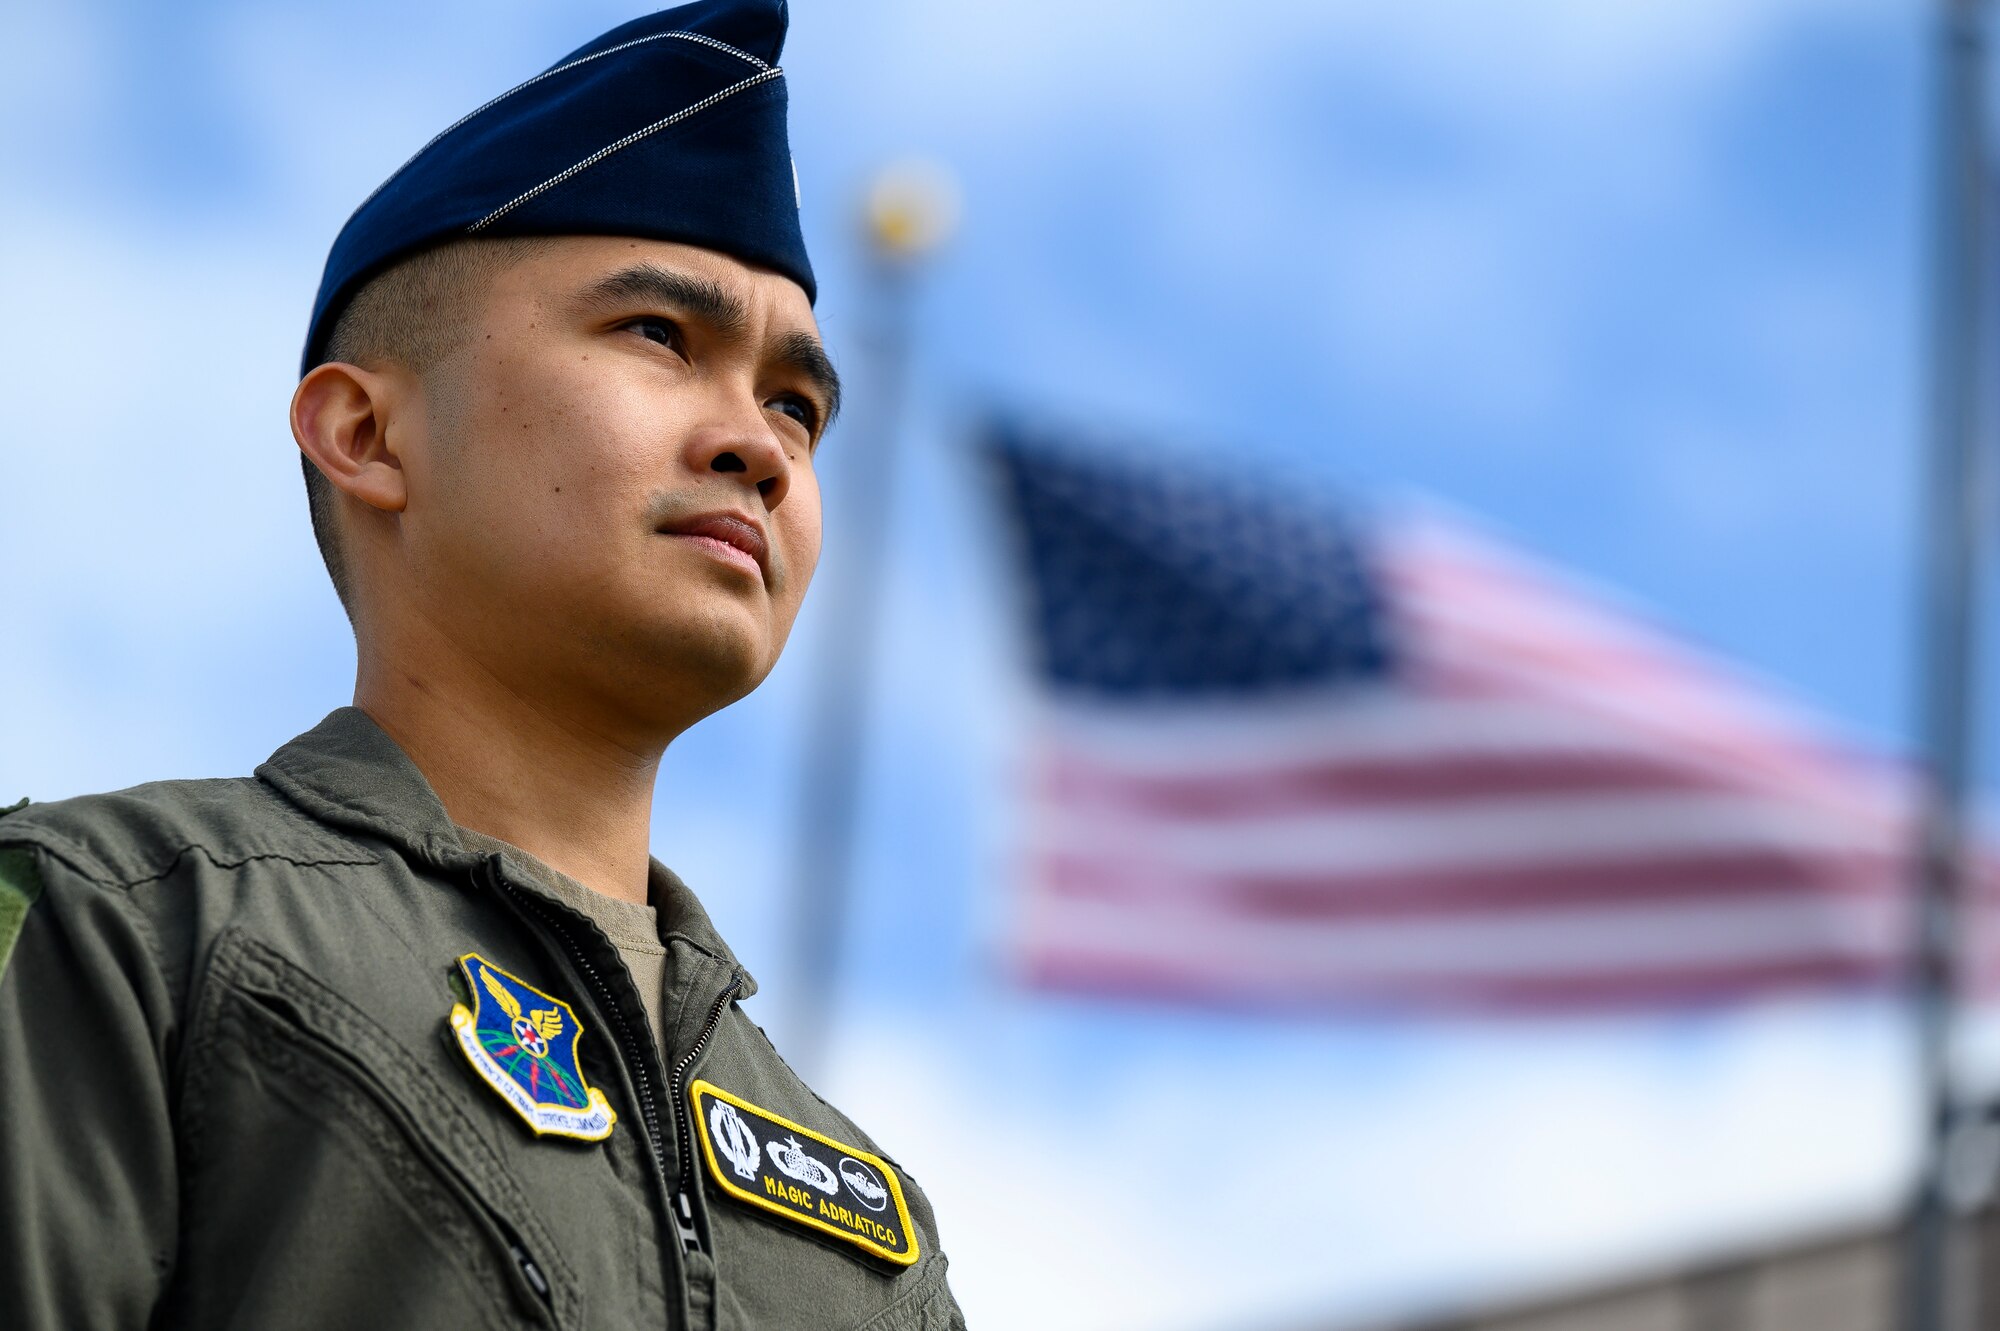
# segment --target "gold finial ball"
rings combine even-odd
[[[911,159],[890,164],[877,173],[869,187],[865,202],[865,220],[870,239],[880,253],[889,258],[906,260],[924,256],[948,239],[959,219],[960,197],[955,178],[941,165],[932,161]]]

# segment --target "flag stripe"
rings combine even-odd
[[[1536,913],[1464,911],[1419,921],[1342,921],[1318,924],[1250,918],[1238,912],[1185,909],[1161,901],[1138,913],[1119,903],[1076,900],[1039,892],[1030,900],[1029,938],[1046,948],[1081,949],[1158,964],[1179,958],[1197,965],[1249,966],[1305,986],[1334,976],[1337,987],[1401,986],[1462,976],[1593,975],[1685,965],[1698,968],[1785,965],[1833,957],[1890,964],[1903,950],[1904,903],[1889,898],[1818,901],[1791,894],[1740,894],[1731,900],[1660,904],[1616,901]]]
[[[1204,875],[1135,863],[1131,857],[1048,856],[1036,866],[1043,890],[1059,897],[1116,901],[1141,910],[1153,903],[1201,902],[1211,909],[1277,919],[1340,919],[1420,916],[1461,911],[1536,910],[1611,900],[1627,903],[1731,900],[1743,895],[1847,896],[1851,894],[1897,896],[1908,881],[1906,864],[1885,856],[1816,859],[1744,852],[1656,861],[1613,861],[1510,869],[1476,865],[1428,872],[1370,874]]]
[[[1048,805],[1029,832],[1031,846],[1054,851],[1123,853],[1209,872],[1296,872],[1338,868],[1387,870],[1475,863],[1514,866],[1573,863],[1613,854],[1629,857],[1749,848],[1814,853],[1894,852],[1898,844],[1875,829],[1824,816],[1818,811],[1724,795],[1584,795],[1501,796],[1475,803],[1427,804],[1349,812],[1273,813],[1216,823],[1190,820],[1121,819],[1100,810]]]
[[[1591,975],[1441,976],[1396,987],[1345,985],[1338,976],[1320,975],[1306,985],[1262,976],[1256,967],[1217,968],[1186,958],[1146,962],[1053,943],[1024,955],[1020,968],[1023,982],[1047,989],[1119,999],[1195,1003],[1218,1008],[1343,1013],[1435,1011],[1522,1012],[1565,1014],[1720,1003],[1773,992],[1886,987],[1902,982],[1899,969],[1875,960],[1831,957],[1749,966],[1703,967],[1676,965],[1653,970]]]
[[[1561,794],[1565,792],[1698,793],[1741,784],[1749,794],[1758,788],[1747,772],[1723,770],[1689,756],[1652,751],[1607,752],[1518,750],[1450,755],[1383,756],[1361,760],[1275,763],[1260,770],[1220,775],[1198,769],[1187,773],[1136,773],[1061,749],[1050,754],[1046,779],[1048,800],[1071,807],[1083,802],[1106,812],[1141,812],[1158,817],[1210,820],[1267,814],[1489,799],[1499,792],[1514,796]]]
[[[1647,756],[1656,762],[1704,768],[1720,779],[1764,783],[1792,795],[1804,779],[1844,805],[1881,811],[1907,782],[1906,774],[1885,764],[1865,766],[1823,746],[1808,748],[1789,736],[1703,743],[1681,741],[1632,699],[1620,695],[1600,701],[1585,689],[1535,698],[1511,677],[1495,678],[1490,670],[1444,687],[1351,688],[1227,705],[1105,708],[1059,699],[1043,705],[1037,740],[1041,749],[1059,745],[1129,774],[1196,775],[1232,781],[1287,767],[1371,761],[1407,762],[1488,756]]]

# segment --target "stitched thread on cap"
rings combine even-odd
[[[630,144],[700,113],[744,90],[782,76],[782,68],[768,66],[762,72],[723,89],[675,113],[624,136],[496,208],[466,228],[466,235],[476,233],[515,208],[535,198]]]
[[[708,47],[738,57],[764,72],[773,68],[761,58],[705,34],[692,31],[671,31],[634,39],[542,72],[500,93],[458,119],[430,139],[375,188],[353,212],[357,215],[420,157],[443,139],[468,122],[504,100],[542,81],[610,55],[659,40],[677,39]]]

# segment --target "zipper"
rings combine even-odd
[[[725,989],[715,1002],[694,1044],[674,1066],[670,1079],[671,1095],[676,1115],[680,1186],[675,1195],[675,1218],[680,1231],[684,1252],[691,1253],[700,1250],[700,1238],[693,1221],[691,1195],[694,1185],[692,1139],[692,1128],[685,1089],[686,1076],[712,1036],[729,1004],[743,982],[741,974],[736,972]]]
[[[554,1323],[553,1287],[514,1228],[461,1173],[456,1164],[430,1142],[398,1100],[379,1087],[373,1070],[340,1042],[324,1035],[282,998],[253,989],[244,991],[246,999],[281,1024],[294,1037],[317,1052],[321,1059],[338,1067],[395,1123],[415,1154],[424,1159],[445,1188],[458,1196],[461,1205],[472,1215],[486,1220],[490,1238],[500,1240],[527,1286]]]
[[[539,919],[560,941],[570,960],[577,966],[601,1008],[611,1017],[616,1042],[632,1080],[646,1135],[663,1192],[671,1194],[671,1181],[666,1174],[666,1155],[657,1104],[645,1060],[646,1050],[635,1046],[620,1007],[592,961],[575,944],[569,925],[540,901],[516,889],[499,874],[489,869],[489,879],[519,906]]]
[[[613,1024],[616,1042],[631,1077],[662,1192],[671,1198],[670,1208],[684,1255],[701,1251],[700,1235],[694,1223],[690,1192],[693,1164],[689,1120],[682,1093],[685,1075],[711,1038],[730,1000],[743,983],[741,973],[735,974],[714,1006],[692,1049],[675,1064],[670,1080],[675,1105],[681,1182],[678,1188],[669,1176],[660,1116],[646,1062],[651,1050],[636,1046],[618,1004],[596,967],[575,943],[570,926],[542,902],[516,889],[488,865],[488,879],[519,906],[540,920],[555,934]]]

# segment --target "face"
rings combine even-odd
[[[428,375],[402,451],[410,498],[399,522],[405,580],[426,616],[525,697],[581,692],[612,715],[677,729],[752,690],[776,663],[818,559],[822,518],[813,457],[838,395],[805,294],[792,280],[698,247],[620,238],[566,238],[517,262],[491,280],[463,346]]]

